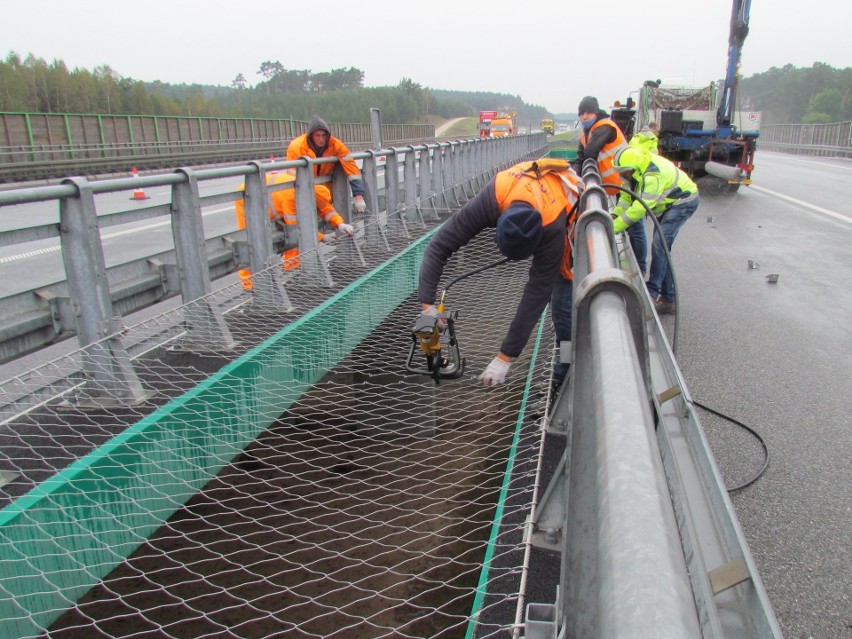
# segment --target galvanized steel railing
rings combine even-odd
[[[0,113],[0,182],[19,180],[47,179],[76,175],[88,175],[96,172],[127,170],[134,166],[140,169],[158,169],[170,166],[248,160],[283,154],[288,141],[307,131],[308,122],[290,119],[232,118],[169,116],[22,113]],[[382,137],[387,145],[435,141],[434,125],[381,124]],[[371,123],[328,123],[333,135],[346,141],[351,150],[368,150],[373,139]]]
[[[782,124],[762,126],[759,147],[766,149],[807,155],[830,156],[852,156],[852,121],[826,124]]]
[[[758,637],[778,639],[782,636],[689,397],[627,242],[623,259],[618,253],[606,197],[593,161],[584,167],[585,189],[574,247],[574,312],[571,372],[567,390],[563,387],[549,418],[551,433],[566,435],[565,454],[535,514],[533,543],[552,550],[561,536],[562,563],[557,603],[528,605],[525,638],[594,637],[605,639]]]
[[[0,211],[7,205],[56,200],[60,208],[60,223],[0,232],[0,247],[59,236],[67,276],[58,272],[53,284],[19,292],[0,300],[0,360],[6,360],[76,332],[83,347],[108,333],[108,320],[180,293],[185,302],[210,292],[210,281],[246,266],[257,272],[269,266],[274,248],[281,249],[286,239],[282,233],[274,233],[264,211],[268,190],[262,176],[269,170],[295,170],[300,242],[307,251],[315,244],[317,227],[312,175],[305,160],[289,162],[270,162],[196,170],[185,168],[172,173],[94,181],[73,177],[58,185],[26,188],[0,192]],[[543,135],[488,140],[465,140],[373,150],[353,155],[362,165],[368,208],[367,229],[377,229],[399,220],[399,210],[409,205],[428,211],[440,193],[473,193],[483,175],[547,145]],[[105,263],[99,228],[167,215],[170,219],[176,246],[128,263],[111,265]],[[246,177],[250,193],[261,196],[247,211],[249,229],[245,235],[232,229],[224,234],[205,238],[201,213],[201,207],[236,201],[243,194],[237,190],[205,197],[199,195],[198,182],[225,177]],[[166,185],[172,189],[171,203],[99,216],[93,194],[134,190]],[[343,216],[349,215],[349,194],[345,176],[339,171],[331,182],[336,207]],[[14,278],[15,264],[4,266]]]

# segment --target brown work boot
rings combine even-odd
[[[676,304],[674,301],[670,301],[666,300],[661,296],[655,303],[655,308],[658,315],[670,314],[674,314],[676,309]]]

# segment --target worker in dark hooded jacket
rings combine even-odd
[[[338,157],[342,168],[348,176],[349,183],[354,200],[353,209],[358,213],[363,213],[367,210],[364,198],[364,187],[361,173],[347,146],[340,140],[332,135],[326,122],[320,117],[315,115],[311,119],[306,133],[293,139],[287,149],[286,160],[296,160],[304,156],[313,158],[330,157]],[[334,164],[330,163],[314,164],[314,176],[331,176],[334,170]]]
[[[613,166],[613,160],[617,152],[629,146],[621,130],[608,114],[600,108],[597,98],[587,95],[579,102],[578,115],[582,129],[579,140],[577,158],[572,164],[577,172],[581,172],[584,161],[591,158],[596,160],[603,185],[610,184],[616,186],[621,186],[621,178]],[[632,226],[627,230],[631,245],[639,267],[644,276],[647,269],[648,242],[644,224],[640,223]],[[620,191],[616,189],[606,189],[608,194],[617,197]]]
[[[445,265],[452,255],[485,229],[496,227],[496,241],[501,254],[512,260],[522,260],[532,257],[528,279],[514,317],[498,353],[479,378],[486,387],[505,383],[512,360],[522,353],[534,326],[550,301],[557,342],[571,341],[573,275],[570,246],[567,230],[572,229],[576,216],[576,203],[582,183],[566,161],[546,159],[520,163],[499,173],[472,199],[444,223],[426,247],[419,277],[418,298],[422,306],[422,313],[437,316],[435,305],[437,290]],[[560,384],[567,373],[568,365],[559,362],[553,372],[554,383]]]

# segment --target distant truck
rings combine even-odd
[[[492,137],[492,122],[497,117],[497,113],[496,109],[491,111],[479,111],[479,134],[480,138],[487,138]]]
[[[517,111],[503,110],[497,112],[496,116],[491,123],[491,133],[492,137],[502,137],[516,134],[516,125]]]
[[[544,118],[541,122],[541,130],[545,133],[551,135],[555,134],[555,124],[553,119],[549,118]]]

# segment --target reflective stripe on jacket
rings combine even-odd
[[[270,195],[271,205],[268,209],[270,220],[279,219],[290,225],[296,225],[295,188],[274,191]],[[315,185],[315,196],[318,216],[335,228],[344,221],[334,208],[331,202],[331,193],[325,185]],[[284,173],[276,175],[267,174],[266,179],[268,186],[293,182],[297,179],[291,174]],[[244,197],[235,202],[238,229],[245,229]],[[244,184],[239,187],[240,192],[245,190]]]
[[[654,156],[651,162],[641,176],[637,176],[638,171],[634,172],[634,177],[638,178],[639,182],[636,191],[643,202],[657,215],[661,215],[674,205],[690,202],[698,197],[698,187],[685,172],[680,171],[672,162],[661,156]],[[614,221],[614,232],[621,233],[630,225],[642,219],[645,214],[645,210],[641,203],[624,194],[620,198],[618,208],[623,209]]]
[[[615,154],[622,148],[627,147],[627,142],[618,126],[609,118],[601,118],[595,122],[588,132],[588,137],[597,129],[603,126],[608,126],[614,129],[616,136],[614,140],[604,145],[598,155],[597,159],[598,169],[603,183],[608,184],[620,185],[620,178],[613,166]],[[579,144],[585,148],[588,139],[587,133],[584,129],[580,134]]]

